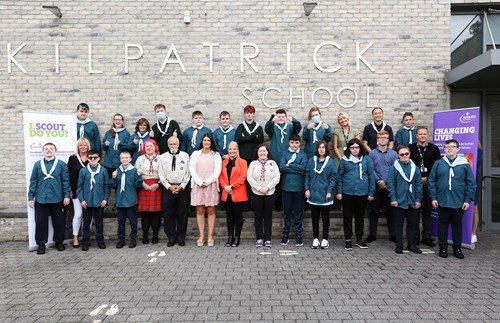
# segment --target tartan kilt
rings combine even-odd
[[[162,211],[161,185],[155,192],[147,191],[142,188],[138,190],[138,212],[155,212]],[[155,184],[153,183],[158,183],[158,179],[147,179],[143,181],[148,185]]]

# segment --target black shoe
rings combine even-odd
[[[66,249],[63,243],[56,243],[56,249],[59,251],[64,251]]]
[[[410,245],[412,246],[407,246],[406,250],[407,250],[414,253],[419,254],[423,253],[421,252],[423,251],[416,246],[414,245]]]
[[[38,245],[37,253],[38,255],[45,254],[45,244],[42,244]]]
[[[167,247],[173,247],[175,244],[175,242],[170,242],[170,240],[167,244]]]
[[[145,236],[144,238],[143,236],[142,243],[145,244],[149,244],[149,238]]]
[[[464,259],[464,255],[461,250],[461,248],[453,248],[453,253],[456,258],[460,259]]]
[[[89,249],[89,247],[87,243],[82,243],[82,251],[88,251]]]
[[[361,249],[366,249],[369,247],[361,240],[357,240],[359,241],[356,241],[355,245]]]
[[[389,240],[390,241],[396,243],[396,236],[394,235],[390,235]]]
[[[99,249],[106,249],[106,244],[103,242],[98,242],[98,245]]]
[[[430,238],[424,238],[423,240],[422,238],[422,243],[430,247],[434,247],[436,245],[432,239]]]
[[[398,254],[402,254],[403,252],[403,247],[396,247],[395,252]]]
[[[116,245],[117,246],[115,247],[119,249],[124,247],[125,245],[125,241],[123,240],[119,240]]]
[[[155,235],[152,239],[152,244],[158,244],[159,241],[157,235],[155,238]]]
[[[180,241],[179,243],[178,241],[178,245],[182,247],[183,247],[185,246],[185,242],[184,241]]]
[[[448,253],[447,248],[440,247],[439,252],[439,257],[446,258],[448,257]]]
[[[369,235],[365,240],[364,242],[366,243],[370,243],[375,241],[376,239],[376,237],[372,235]]]
[[[129,243],[129,248],[135,248],[136,246],[136,239],[131,239]]]
[[[236,236],[232,242],[231,246],[234,247],[238,247],[240,243],[240,236]]]
[[[228,238],[225,244],[225,247],[230,247],[234,241],[235,240],[234,236],[228,236]]]

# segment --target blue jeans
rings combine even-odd
[[[292,212],[295,216],[295,226],[296,236],[303,236],[303,220],[304,198],[304,191],[297,192],[293,192],[283,191],[282,194],[283,200],[284,218],[283,229],[282,231],[284,235],[288,235],[290,231]]]
[[[128,217],[131,226],[130,239],[136,239],[138,230],[136,206],[132,206],[127,208],[117,207],[118,219],[118,240],[122,241],[125,240],[125,226],[126,220]]]

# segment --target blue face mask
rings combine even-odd
[[[162,120],[166,119],[166,113],[164,112],[160,112],[156,113],[156,115],[157,119]]]
[[[313,122],[316,124],[319,124],[321,121],[321,117],[318,115],[316,115],[312,117],[311,120]]]

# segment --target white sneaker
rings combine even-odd
[[[476,243],[477,241],[477,235],[473,234],[475,235],[472,235],[471,242],[472,243]]]
[[[328,249],[329,247],[329,241],[325,239],[322,239],[321,244],[321,249]]]
[[[318,249],[320,247],[320,243],[318,239],[316,238],[313,240],[312,249]]]
[[[263,247],[263,241],[264,240],[260,239],[256,241],[256,248],[260,248]]]

